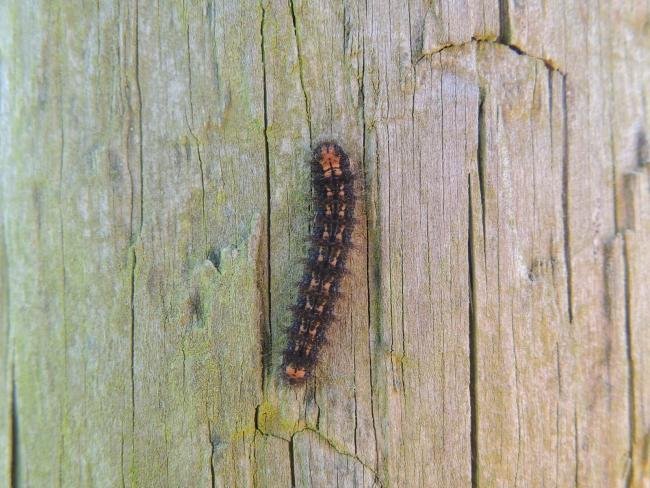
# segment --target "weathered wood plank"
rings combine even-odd
[[[562,191],[564,133],[562,100],[563,84],[561,75],[546,68],[542,62],[521,56],[506,48],[479,45],[479,76],[484,95],[481,104],[480,159],[475,181],[479,198],[474,199],[473,213],[477,218],[473,252],[476,270],[474,285],[475,307],[476,386],[478,479],[480,484],[514,486],[564,484],[572,477],[575,461],[570,444],[574,436],[566,421],[573,418],[570,353],[563,232]]]
[[[264,76],[259,34],[262,12],[256,4],[232,4],[225,9],[211,3],[189,7],[177,5],[145,12],[138,6],[138,51],[137,76],[142,144],[143,217],[141,232],[135,245],[133,280],[134,414],[133,481],[138,484],[172,485],[251,484],[254,476],[255,410],[261,399],[262,332],[264,325],[266,238],[266,168],[264,164]]]
[[[12,481],[18,484],[87,484],[98,478],[117,484],[121,477],[122,431],[130,417],[128,385],[122,378],[129,378],[128,305],[130,278],[124,267],[128,259],[129,217],[129,188],[126,168],[114,160],[110,148],[118,152],[122,142],[122,108],[116,105],[111,88],[119,87],[119,70],[95,71],[99,32],[93,29],[95,15],[76,15],[71,6],[53,11],[38,3],[8,6],[15,43],[3,44],[3,59],[21,60],[8,71],[9,112],[25,114],[2,139],[9,142],[8,165],[3,164],[3,192],[9,212],[4,212],[9,268],[14,291],[9,294],[8,319],[12,325],[12,350],[14,378],[13,429],[20,434],[12,443],[13,458]],[[96,34],[91,37],[66,35],[66,28]],[[105,20],[107,26],[117,21],[118,13],[108,9]],[[27,33],[31,24],[39,33]],[[71,87],[87,87],[72,92]]]
[[[567,74],[567,92],[566,107],[568,118],[566,206],[571,308],[578,349],[576,429],[579,463],[576,482],[589,485],[619,485],[629,481],[640,483],[642,478],[633,468],[639,461],[631,461],[635,456],[634,442],[635,416],[632,412],[633,386],[629,379],[634,362],[626,351],[637,346],[629,334],[630,306],[617,311],[612,306],[624,299],[615,284],[626,279],[627,268],[618,265],[622,237],[613,236],[624,229],[625,174],[639,165],[640,142],[645,136],[648,51],[643,21],[647,16],[647,5],[637,2],[607,2],[593,6],[559,2],[541,14],[537,3],[516,6],[510,1],[510,41],[526,52],[544,58]],[[551,23],[548,19],[563,11],[563,18]],[[526,31],[532,26],[532,36]]]
[[[261,2],[3,2],[0,8],[0,484],[10,486],[542,486],[645,486],[650,482],[648,288],[644,272],[650,265],[650,216],[647,136],[650,83],[647,5],[635,1],[597,3],[464,1],[426,2],[265,0]],[[306,246],[310,222],[309,148],[324,138],[337,138],[350,154],[359,177],[358,225],[343,297],[314,381],[298,390],[278,382],[277,372]]]
[[[380,427],[378,439],[383,448],[384,476],[401,484],[411,482],[422,485],[428,478],[452,485],[469,483],[471,476],[469,429],[469,301],[467,268],[467,168],[476,155],[478,89],[463,71],[457,74],[451,56],[445,54],[419,63],[414,86],[405,86],[404,96],[393,98],[395,79],[380,77],[379,107],[371,115],[375,133],[372,137],[378,188],[377,226],[381,227],[379,265],[380,300],[374,363],[377,417],[394,419]],[[466,271],[456,273],[462,261]],[[445,396],[432,394],[445,389]],[[435,234],[436,245],[429,245]]]

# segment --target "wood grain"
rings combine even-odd
[[[45,2],[0,2],[0,486],[650,486],[650,284],[650,153],[647,134],[650,93],[649,5],[631,0],[606,2],[449,0],[442,2],[330,1]],[[280,383],[277,372],[310,230],[309,153],[320,140],[340,140],[360,178],[354,244],[342,299],[313,381],[297,390]]]

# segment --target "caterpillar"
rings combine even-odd
[[[293,314],[292,324],[287,332],[288,339],[281,368],[282,375],[288,383],[294,385],[303,383],[311,376],[318,359],[319,351],[325,339],[325,335],[334,318],[333,308],[340,293],[339,288],[342,277],[346,270],[346,261],[352,246],[351,237],[354,224],[354,213],[355,201],[354,184],[355,178],[351,170],[348,156],[336,142],[328,141],[319,144],[314,148],[310,164],[315,206],[315,211],[310,239],[311,243],[302,278],[298,285],[298,294],[295,305],[291,307]]]

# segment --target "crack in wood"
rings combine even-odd
[[[312,130],[311,111],[304,80],[304,74],[303,57],[298,30],[293,0],[289,0],[289,4],[292,21],[294,35],[296,43],[297,56],[299,67],[299,74],[300,84],[304,100],[309,135],[310,147],[313,143],[312,138]]]
[[[266,376],[270,373],[271,365],[270,361],[266,361],[267,353],[270,359],[273,346],[272,325],[271,320],[272,314],[271,307],[272,305],[271,278],[271,183],[268,131],[268,102],[266,65],[264,28],[266,11],[262,1],[260,1],[261,14],[260,31],[260,43],[262,67],[263,97],[263,117],[264,125],[263,130],[264,140],[266,183],[266,230],[267,254],[266,258],[267,288],[267,301],[268,327],[267,332],[262,339],[262,391],[265,391],[266,385]]]
[[[130,383],[131,389],[130,393],[131,407],[131,419],[132,469],[135,465],[135,410],[135,367],[134,363],[135,357],[135,309],[134,300],[135,296],[136,252],[135,247],[131,246],[130,292]]]
[[[565,77],[566,73],[563,68],[559,67],[559,63],[552,59],[533,55],[525,51],[518,46],[497,40],[481,39],[473,37],[471,40],[458,43],[447,43],[434,50],[421,53],[414,63],[416,65],[423,60],[447,50],[455,48],[461,48],[473,44],[478,45],[503,46],[513,51],[518,55],[543,62],[546,68],[550,71],[557,71]]]
[[[498,39],[500,43],[506,44],[511,41],[512,34],[512,30],[510,14],[509,9],[509,0],[498,0],[499,20],[499,29],[500,31]]]
[[[569,185],[570,181],[569,166],[568,120],[568,110],[567,97],[566,76],[562,75],[562,89],[563,125],[562,129],[563,137],[562,164],[562,209],[564,266],[567,285],[567,308],[569,323],[573,323],[573,308],[572,271],[570,237],[569,206],[570,202]]]
[[[635,416],[635,375],[632,348],[633,339],[631,319],[632,307],[631,309],[632,289],[630,279],[630,271],[629,254],[627,232],[623,232],[621,236],[623,243],[622,247],[624,288],[625,332],[627,370],[628,406],[629,438],[629,451],[630,465],[626,477],[626,486],[631,486],[634,479],[635,457],[635,441],[637,433],[637,428]]]
[[[340,455],[351,459],[356,462],[362,467],[367,470],[373,475],[375,483],[382,487],[383,485],[376,471],[365,463],[356,455],[342,449],[320,431],[310,427],[305,427],[292,433],[289,443],[291,456],[291,457],[295,463],[294,454],[294,439],[297,434],[308,432],[314,433],[317,437],[325,442],[329,448],[330,448],[336,453]],[[295,485],[295,468],[292,463],[291,467],[293,487]]]
[[[468,287],[469,295],[468,299],[469,329],[468,337],[469,345],[469,371],[470,375],[469,382],[470,416],[471,472],[471,483],[472,487],[477,487],[479,483],[478,432],[477,375],[477,362],[476,333],[477,329],[476,298],[475,284],[477,280],[476,271],[474,263],[475,257],[475,249],[473,225],[474,218],[473,213],[472,191],[471,182],[471,175],[468,175],[468,238],[467,242],[468,276]],[[480,124],[480,114],[479,116],[479,126]]]
[[[5,205],[3,191],[0,191],[0,207],[3,211],[0,215],[0,278],[1,282],[0,289],[3,293],[0,302],[3,306],[4,324],[6,328],[4,348],[4,370],[8,376],[8,383],[10,388],[8,396],[8,405],[7,460],[9,470],[8,475],[12,488],[20,485],[19,474],[19,439],[17,387],[15,368],[15,354],[13,344],[13,333],[11,325],[10,302],[11,296],[10,291],[8,250],[4,211]]]
[[[187,120],[187,114],[185,114],[185,120],[189,132],[196,145],[197,156],[199,164],[199,169],[201,180],[201,199],[202,221],[204,240],[204,244],[205,248],[204,251],[206,259],[210,259],[211,251],[208,244],[208,237],[205,200],[205,187],[204,164],[201,153],[200,142],[198,138],[195,134],[192,128],[194,117],[193,118],[192,97],[191,78],[190,76],[189,89],[190,111],[191,111],[190,120]],[[188,58],[189,56],[189,46],[188,48]]]
[[[289,440],[288,444],[289,456],[290,475],[292,488],[296,486],[295,465],[294,446],[293,442],[295,433],[294,433]]]
[[[208,440],[210,444],[210,471],[211,487],[214,488],[216,487],[215,472],[214,464],[215,454],[215,443],[213,437],[211,423],[209,417],[207,419],[208,436]]]
[[[13,358],[10,373],[11,396],[9,408],[10,412],[10,418],[9,433],[10,437],[9,454],[9,461],[10,471],[9,475],[11,486],[13,488],[21,486],[21,481],[19,468],[20,466],[20,443],[18,407],[17,389],[15,373],[15,358]]]
[[[633,286],[630,260],[634,253],[634,245],[639,219],[643,212],[638,199],[640,194],[647,190],[642,186],[642,182],[647,181],[647,173],[642,172],[644,160],[639,157],[640,151],[637,146],[637,168],[623,176],[623,188],[625,197],[623,213],[624,213],[623,225],[624,229],[618,234],[622,240],[623,275],[624,285],[624,324],[627,370],[628,408],[629,440],[629,465],[625,474],[626,486],[635,486],[638,476],[635,467],[636,447],[636,441],[639,434],[639,428],[635,414],[637,401],[635,388],[636,380],[634,355],[632,349],[634,341],[633,322],[633,297],[635,290]],[[646,458],[646,453],[642,453],[642,459]],[[646,136],[642,133],[643,143]],[[641,465],[641,474],[644,469]]]

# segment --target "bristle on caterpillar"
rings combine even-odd
[[[288,332],[288,339],[281,368],[282,375],[289,384],[301,384],[310,377],[317,362],[320,348],[325,340],[325,334],[334,317],[333,308],[339,293],[341,278],[345,274],[347,257],[352,247],[351,237],[354,224],[354,211],[355,203],[354,182],[355,178],[351,170],[348,156],[336,142],[322,142],[314,149],[311,162],[312,181],[314,192],[315,212],[310,240],[311,244],[305,265],[303,277],[299,284],[296,304],[292,306],[293,320]]]

